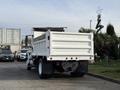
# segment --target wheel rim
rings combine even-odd
[[[40,61],[39,66],[38,70],[39,69],[38,71],[40,76],[42,73],[42,65]]]

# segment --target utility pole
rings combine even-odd
[[[92,20],[90,20],[90,30],[91,28]]]
[[[25,47],[28,47],[28,35],[26,35],[25,38]]]

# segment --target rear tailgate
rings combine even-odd
[[[48,60],[92,60],[94,59],[94,55],[93,48],[94,50],[93,46],[94,48],[93,43],[93,33],[76,33],[60,32],[50,32],[50,57],[48,57]]]

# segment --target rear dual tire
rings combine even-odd
[[[38,75],[40,79],[44,79],[52,77],[53,73],[53,66],[51,62],[44,61],[46,62],[40,61],[37,67],[38,71]]]
[[[43,63],[39,62],[38,68],[38,72],[39,78],[45,78],[46,75],[42,72],[44,71]]]
[[[88,61],[81,61],[77,63],[79,63],[79,64],[76,70],[72,72],[71,71],[71,76],[75,76],[76,78],[76,76],[83,77],[88,71]]]

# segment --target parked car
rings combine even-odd
[[[7,48],[3,49],[0,49],[0,61],[9,61],[13,62],[14,60],[14,56],[10,49],[5,49]]]
[[[29,50],[25,49],[20,49],[22,50],[18,51],[17,56],[17,60],[20,61],[26,61],[27,59],[27,51]]]

